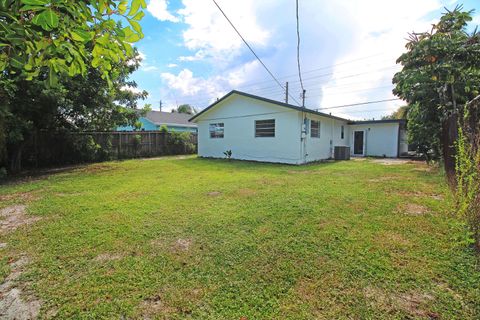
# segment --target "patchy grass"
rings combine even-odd
[[[137,160],[97,164],[39,179],[6,185],[0,188],[0,207],[27,205],[27,214],[41,219],[0,235],[0,242],[9,244],[0,250],[0,281],[8,276],[10,262],[27,255],[31,261],[17,281],[42,302],[39,318],[136,318],[183,319],[272,319],[353,318],[402,319],[409,318],[480,319],[480,275],[477,258],[468,244],[465,226],[453,216],[452,201],[442,176],[420,164],[378,164],[370,160],[328,163],[297,167],[282,165],[188,158],[180,159]]]

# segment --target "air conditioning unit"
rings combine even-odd
[[[337,160],[350,160],[350,147],[342,146],[335,146],[334,149],[334,159]]]

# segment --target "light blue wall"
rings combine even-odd
[[[143,117],[139,117],[139,121],[142,125],[140,130],[151,131],[153,131],[160,130],[160,126],[158,126],[153,123],[147,119]],[[175,131],[178,132],[197,132],[197,130],[195,127],[173,126],[167,126],[169,130]],[[117,131],[134,131],[135,128],[132,126],[121,126],[117,128]]]
[[[147,119],[143,117],[140,117],[138,121],[141,123],[141,129],[139,130],[152,131],[157,130],[157,126],[153,123]],[[131,126],[121,126],[117,128],[117,131],[134,131],[135,129],[135,127]]]

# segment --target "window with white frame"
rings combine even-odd
[[[255,137],[275,137],[275,119],[269,119],[267,120],[255,120]]]
[[[209,125],[210,138],[224,138],[224,123],[214,123]]]
[[[315,120],[311,120],[310,123],[310,134],[312,138],[320,138],[320,121]]]

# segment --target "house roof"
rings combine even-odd
[[[196,119],[201,115],[217,105],[228,98],[234,94],[250,98],[262,101],[276,105],[296,110],[325,117],[348,122],[348,124],[363,124],[386,123],[396,123],[394,122],[404,123],[407,121],[402,119],[398,120],[397,119],[389,120],[376,120],[358,121],[354,121],[347,119],[320,112],[314,110],[293,105],[270,99],[247,93],[235,90],[233,90],[227,94],[220,99],[189,119],[190,122]]]
[[[270,99],[250,94],[235,90],[233,90],[227,94],[220,99],[189,119],[189,121],[193,121],[201,115],[234,94],[250,98],[262,101],[284,107],[292,109],[299,111],[305,112],[330,118],[343,121],[348,121],[350,120],[339,117],[333,116],[332,115],[316,111],[311,109],[300,107]]]
[[[174,112],[148,111],[144,117],[156,125],[174,125],[179,126],[196,127],[196,124],[189,122],[191,115],[187,114]]]
[[[371,124],[376,123],[374,124],[381,123],[406,123],[406,120],[404,119],[387,119],[383,120],[374,120],[356,121],[351,121],[347,124],[357,125],[364,124]]]

